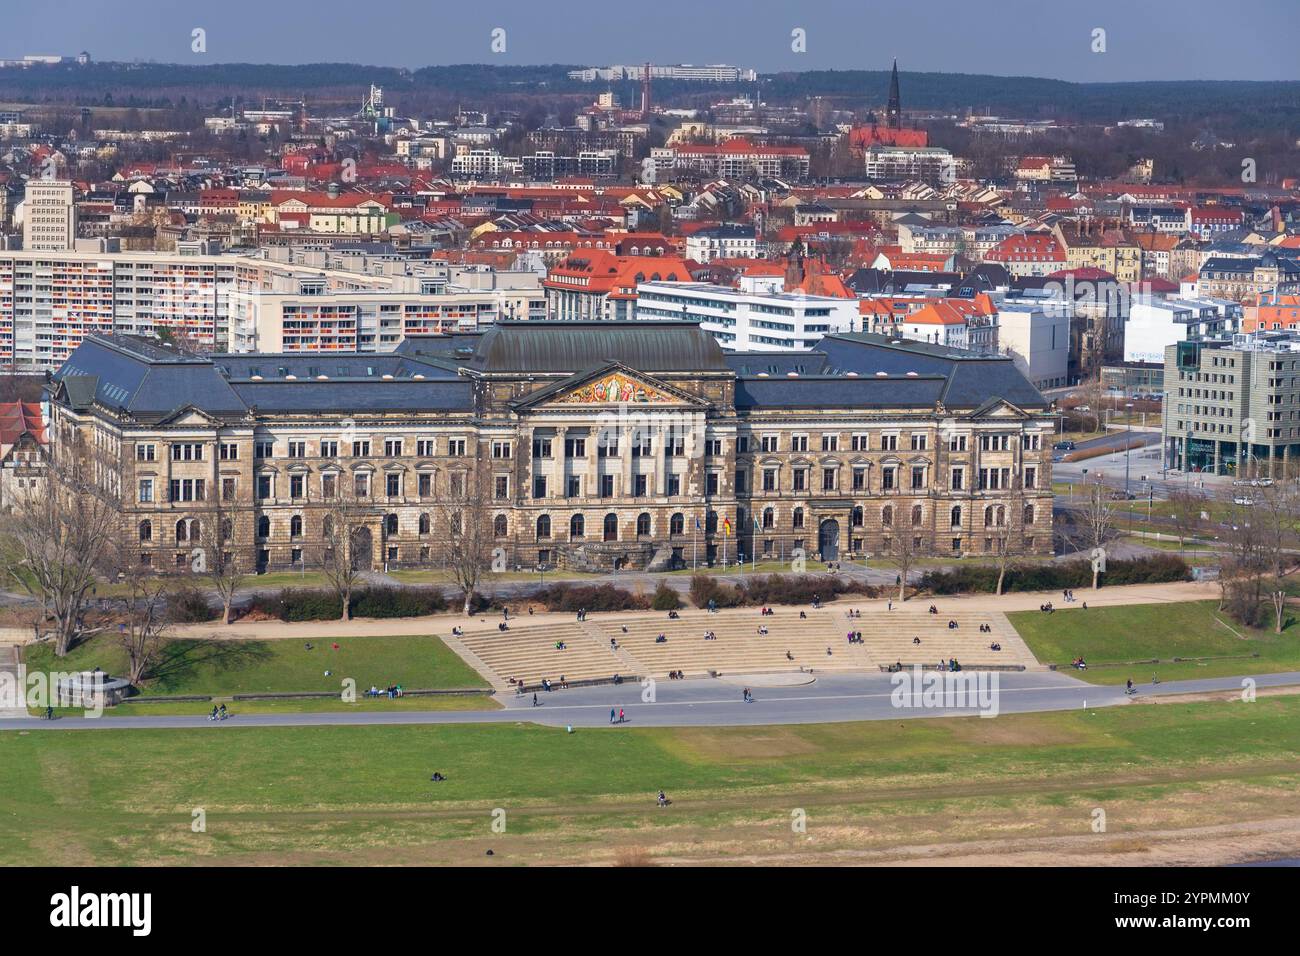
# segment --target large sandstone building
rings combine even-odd
[[[438,567],[453,506],[490,512],[492,550],[508,567],[663,568],[751,558],[849,560],[904,550],[941,555],[1052,551],[1051,418],[1047,403],[1008,359],[861,333],[829,335],[812,352],[724,353],[710,334],[689,322],[501,322],[482,333],[411,338],[389,354],[186,354],[134,336],[89,336],[50,381],[54,452],[77,440],[108,455],[107,484],[121,493],[125,535],[138,544],[139,565],[159,570],[190,566],[194,550],[220,548],[253,570],[317,566],[325,548],[322,527],[335,499],[352,495],[365,515],[351,548],[362,567]]]

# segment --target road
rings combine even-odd
[[[980,712],[976,707],[928,708],[895,707],[893,700],[893,674],[818,675],[813,682],[795,686],[765,687],[754,677],[754,703],[742,702],[743,677],[659,682],[654,686],[654,703],[642,702],[642,685],[632,683],[538,694],[540,706],[532,706],[532,696],[499,698],[505,709],[490,711],[427,711],[303,713],[236,715],[226,722],[215,723],[202,716],[106,716],[96,719],[71,717],[48,721],[37,718],[6,719],[1,730],[47,731],[117,729],[210,728],[215,732],[247,727],[390,725],[530,722],[550,726],[607,727],[611,708],[623,708],[630,727],[740,726],[839,722],[970,715]],[[999,672],[995,698],[999,714],[1056,711],[1131,704],[1121,686],[1096,686],[1057,671]],[[1181,681],[1138,686],[1138,697],[1241,690],[1242,677]],[[1259,688],[1300,684],[1300,672],[1252,676]]]

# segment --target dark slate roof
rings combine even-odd
[[[790,372],[811,375],[818,374],[827,370],[827,356],[821,351],[756,351],[752,352],[732,351],[725,354],[726,363],[740,376],[756,376],[765,373],[769,375],[785,375]]]
[[[68,378],[69,401],[87,403],[90,379],[94,380],[94,399],[107,407],[146,417],[159,417],[191,405],[214,414],[243,413],[244,405],[209,360],[177,351],[136,336],[115,335],[111,336],[90,336],[83,340],[53,376],[55,382]]]
[[[996,356],[916,341],[866,333],[844,333],[827,336],[818,342],[817,350],[826,353],[831,368],[840,373],[854,371],[864,378],[870,377],[878,382],[907,382],[913,378],[908,372],[916,372],[916,377],[941,376],[946,383],[936,398],[951,408],[977,408],[992,398],[1000,398],[1024,409],[1044,409],[1049,403],[1028,381],[1009,356]],[[888,377],[877,376],[882,370]]]
[[[394,378],[411,378],[418,375],[428,378],[456,378],[456,373],[414,357],[393,353],[237,353],[213,354],[212,359],[221,375],[233,382],[248,381],[259,375],[263,380],[285,380],[289,374],[300,380],[313,380],[322,375],[331,380],[375,380],[390,376]]]
[[[889,407],[931,407],[939,400],[945,381],[942,376],[915,378],[867,378],[836,375],[804,377],[743,378],[736,381],[735,402],[738,409],[783,407],[802,408],[878,406]]]
[[[485,333],[467,367],[484,373],[503,372],[570,373],[614,361],[649,373],[673,371],[728,371],[724,353],[712,335],[694,323],[674,321],[587,322],[519,321],[498,323]]]
[[[273,409],[280,412],[327,412],[442,411],[473,410],[473,383],[463,378],[452,381],[431,381],[421,382],[367,381],[245,382],[234,384],[233,389],[246,404],[259,410]]]

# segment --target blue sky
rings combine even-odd
[[[1243,5],[1214,0],[856,0],[477,0],[227,0],[203,5],[165,0],[9,0],[0,27],[0,59],[31,53],[73,54],[85,48],[97,60],[130,60],[289,63],[340,61],[403,67],[470,62],[611,64],[643,62],[731,63],[760,70],[886,68],[895,55],[905,70],[1044,76],[1077,81],[1172,79],[1300,79],[1294,40],[1300,35],[1300,0],[1251,0]],[[207,54],[191,52],[191,30],[207,30]],[[791,30],[806,30],[807,52],[791,51]],[[491,52],[491,31],[505,29],[506,52]],[[1094,29],[1105,29],[1105,53],[1092,52]]]

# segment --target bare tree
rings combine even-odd
[[[1252,490],[1253,511],[1259,530],[1261,562],[1268,576],[1269,595],[1274,614],[1275,632],[1281,634],[1285,622],[1286,590],[1285,576],[1292,571],[1291,550],[1296,540],[1297,518],[1300,514],[1300,493],[1294,481],[1284,480]]]
[[[88,634],[82,617],[99,575],[109,571],[114,558],[112,545],[121,532],[120,499],[114,483],[118,474],[117,463],[108,452],[88,449],[79,441],[66,440],[53,445],[41,488],[20,488],[11,511],[0,520],[0,575],[40,600],[47,618],[52,618],[55,655],[62,657]]]
[[[1017,556],[1023,551],[1024,537],[1024,511],[1026,499],[1018,478],[1010,499],[1006,505],[990,505],[994,510],[992,525],[986,522],[986,531],[992,539],[995,564],[998,570],[996,593],[1000,597],[1003,593],[1005,575]]]
[[[1257,520],[1252,507],[1234,499],[1228,514],[1229,532],[1224,536],[1227,546],[1220,556],[1220,610],[1225,610],[1240,623],[1253,627],[1259,623],[1263,605],[1264,580],[1268,567],[1265,539],[1261,523]]]
[[[165,578],[135,573],[125,566],[121,578],[127,583],[128,591],[123,601],[125,618],[119,625],[118,640],[126,655],[128,667],[127,679],[134,685],[138,685],[148,675],[167,640],[169,586]]]
[[[906,602],[906,590],[911,569],[914,565],[920,551],[909,529],[905,527],[902,516],[896,516],[897,530],[885,552],[886,559],[897,572],[898,599],[900,603]]]
[[[483,575],[492,565],[492,549],[495,538],[493,506],[489,473],[477,460],[470,469],[451,472],[448,476],[448,490],[446,498],[438,509],[438,522],[444,536],[443,557],[456,583],[463,593],[463,614],[470,615],[473,596]]]
[[[370,510],[363,497],[356,494],[355,475],[351,484],[346,480],[347,476],[340,474],[333,495],[326,496],[327,507],[322,518],[322,548],[321,563],[323,572],[333,588],[341,606],[341,620],[350,621],[350,605],[353,592],[362,575],[362,556],[359,549],[359,539],[368,528],[367,516]]]
[[[1071,539],[1077,549],[1087,552],[1092,562],[1092,587],[1095,591],[1099,586],[1099,577],[1105,565],[1105,546],[1112,536],[1115,517],[1114,492],[1101,482],[1099,475],[1097,480],[1084,486],[1083,499],[1073,510]]]
[[[1094,421],[1094,431],[1102,431],[1104,419],[1102,403],[1106,400],[1106,391],[1103,386],[1099,368],[1095,373],[1080,383],[1077,394],[1084,399],[1083,404],[1088,406],[1089,410],[1086,414]]]
[[[214,514],[214,527],[209,531],[211,546],[201,552],[201,556],[195,559],[202,563],[194,569],[204,576],[217,593],[222,603],[222,625],[231,624],[233,601],[247,575],[233,546],[237,531],[233,524],[234,518],[222,504],[221,491],[218,487]],[[231,545],[231,550],[226,550],[227,545]]]
[[[1184,549],[1186,538],[1195,536],[1200,527],[1206,504],[1205,496],[1196,489],[1188,488],[1171,492],[1168,499],[1171,510],[1171,517],[1179,538],[1180,552]]]

